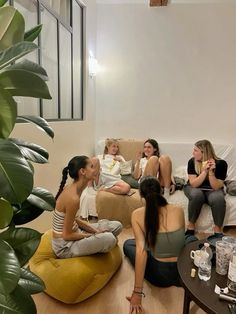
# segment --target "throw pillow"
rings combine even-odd
[[[236,196],[236,180],[227,180],[224,182],[226,186],[226,191],[229,195]]]
[[[130,185],[131,189],[132,188],[138,189],[139,188],[139,184],[138,179],[137,181],[134,177],[133,179],[133,176],[130,174],[126,175],[121,175],[121,179]]]
[[[121,176],[122,175],[127,175],[131,174],[132,170],[132,160],[128,160],[130,161],[125,161],[120,163]]]

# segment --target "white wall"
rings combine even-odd
[[[236,3],[229,1],[216,4],[171,4],[166,7],[160,7],[152,8],[148,6],[149,0],[146,4],[134,3],[136,1],[123,1],[118,5],[116,0],[111,4],[103,4],[108,2],[100,0],[97,9],[97,57],[101,70],[96,79],[97,85],[96,138],[103,138],[109,136],[139,138],[154,137],[159,141],[192,142],[202,138],[207,138],[218,143],[236,143],[235,131],[236,103],[236,42],[235,38],[236,20]]]
[[[11,136],[24,139],[42,146],[48,150],[49,154],[49,163],[42,165],[35,164],[35,179],[34,186],[38,186],[46,188],[54,194],[57,192],[61,179],[61,173],[63,168],[73,156],[82,154],[91,156],[94,152],[95,132],[95,81],[86,74],[85,109],[85,120],[81,121],[51,122],[50,124],[55,133],[55,137],[53,141],[43,132],[42,132],[33,125],[28,123],[21,124],[17,124]],[[83,1],[86,6],[86,43],[85,52],[88,60],[88,54],[89,50],[96,51],[96,0],[86,0],[88,1]],[[51,213],[44,212],[40,217],[28,224],[31,227],[43,232],[51,227]]]

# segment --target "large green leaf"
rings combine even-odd
[[[35,74],[39,76],[42,80],[47,81],[48,79],[48,77],[46,71],[39,65],[38,64],[25,59],[23,61],[16,63],[13,65],[8,67],[8,71],[10,69],[19,69],[27,71]]]
[[[12,219],[13,215],[13,208],[9,202],[5,200],[0,198],[0,229],[2,229],[8,226],[10,223]]]
[[[27,41],[33,42],[39,35],[42,29],[42,24],[40,24],[27,31],[24,35],[24,40]]]
[[[4,6],[5,3],[9,1],[7,0],[0,0],[0,7]]]
[[[8,69],[8,68],[0,73],[0,86],[5,89],[8,90],[11,95],[16,96],[25,96],[38,98],[51,99],[51,95],[50,95],[48,87],[44,80],[43,80],[37,75],[35,73],[24,70],[18,69]]]
[[[8,243],[1,239],[0,240],[0,250],[1,254],[0,263],[0,294],[6,295],[14,290],[19,280],[20,276],[20,265],[18,260],[13,249],[12,249]]]
[[[52,128],[51,128],[46,120],[40,117],[36,116],[31,116],[27,115],[29,116],[19,116],[17,117],[17,121],[24,121],[24,120],[35,124],[41,129],[47,133],[51,138],[54,138],[54,132]]]
[[[44,210],[38,207],[33,205],[27,201],[24,201],[20,210],[19,210],[15,213],[14,213],[12,221],[15,225],[22,225],[30,222],[34,220],[41,215],[44,211]]]
[[[27,142],[20,139],[12,138],[9,139],[9,140],[16,144],[19,148],[21,152],[22,155],[27,159],[33,162],[40,163],[47,163],[48,161],[49,155],[47,151],[43,148],[40,146],[36,144]]]
[[[25,289],[29,294],[33,294],[41,292],[45,290],[45,286],[43,281],[37,276],[29,270],[25,268],[21,268],[21,272],[20,276],[19,285]]]
[[[31,203],[33,205],[37,206],[42,209],[47,211],[51,211],[54,210],[56,202],[54,197],[50,192],[43,188],[39,187],[35,187],[32,191],[32,192],[27,199],[27,201]]]
[[[15,101],[9,92],[1,88],[0,89],[0,138],[7,138],[13,129],[16,121],[17,109],[17,105]]]
[[[55,207],[55,199],[53,195],[45,189],[43,188],[37,187],[35,188],[34,188],[32,192],[26,201],[23,202],[21,208],[15,209],[13,219],[14,224],[17,225],[21,225],[29,222],[33,220],[39,216],[45,211],[52,211]]]
[[[32,190],[33,186],[33,176],[32,171],[28,163],[25,159],[20,152],[19,148],[13,143],[7,140],[0,139],[0,196],[12,203],[12,204],[21,203],[28,197]]]
[[[40,242],[41,236],[41,234],[35,230],[28,228],[8,228],[7,230],[1,233],[0,234],[0,239],[1,239],[9,243],[11,247],[15,250],[15,253],[19,261],[21,266],[24,266],[33,255],[37,248]]]
[[[6,296],[0,294],[0,313],[9,314],[36,314],[37,312],[35,304],[32,298],[25,289],[18,285],[12,293]]]
[[[35,44],[30,42],[20,42],[10,47],[9,48],[4,50],[1,52],[0,53],[0,70],[4,68],[8,65],[17,60],[23,56],[33,51],[39,47]]]
[[[14,8],[10,6],[6,6],[8,7],[4,7],[0,8],[0,26],[1,24],[0,31],[0,51],[5,49],[19,42],[23,41],[24,37],[25,28],[25,24],[23,16]]]

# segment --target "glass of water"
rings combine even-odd
[[[198,270],[198,276],[200,280],[207,281],[211,278],[211,261],[209,261],[209,259],[202,258],[200,261],[199,267]]]

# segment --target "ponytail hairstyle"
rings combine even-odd
[[[105,145],[104,149],[103,158],[105,158],[105,156],[108,152],[108,146],[113,145],[111,144],[116,144],[118,145],[118,149],[117,154],[118,156],[120,152],[119,151],[119,143],[117,139],[111,138],[107,138],[105,141]]]
[[[59,189],[55,197],[55,199],[57,199],[63,190],[66,183],[68,176],[68,172],[69,174],[69,176],[76,181],[79,179],[79,170],[85,168],[88,162],[89,158],[86,156],[82,156],[84,155],[80,156],[76,156],[71,159],[66,167],[63,169],[62,174],[62,178]]]
[[[154,151],[153,155],[158,157],[159,159],[160,155],[159,145],[158,142],[154,139],[149,139],[145,141],[144,144],[145,145],[147,143],[151,144],[153,146],[154,150]],[[142,156],[143,158],[146,157],[144,153],[144,151]]]
[[[159,222],[159,209],[164,206],[168,204],[165,198],[161,194],[161,187],[159,182],[156,177],[146,176],[141,180],[139,189],[141,197],[145,199],[146,203],[145,208],[145,240],[148,248],[154,248],[156,241],[156,236],[160,227]]]

